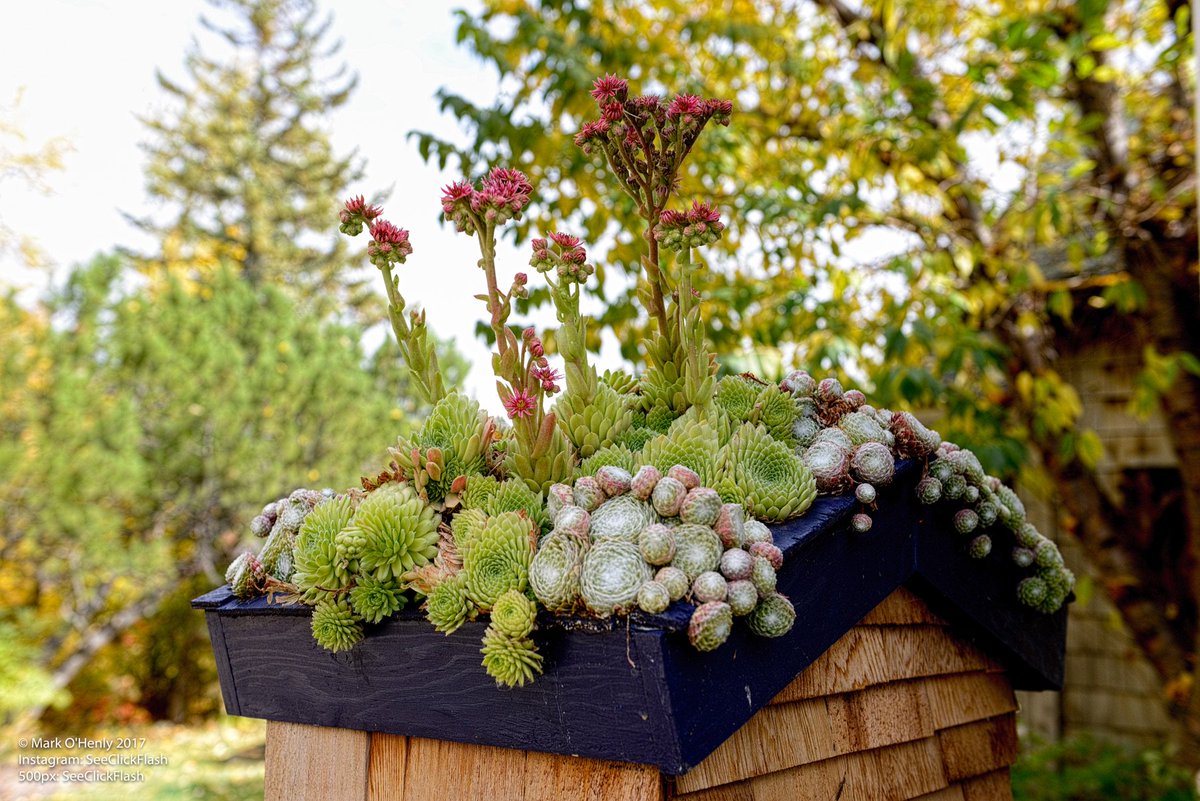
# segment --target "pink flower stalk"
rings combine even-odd
[[[687,115],[695,117],[705,115],[708,107],[705,101],[699,97],[694,95],[678,95],[672,101],[667,111],[668,117],[676,117]]]
[[[344,233],[354,236],[362,232],[364,223],[369,223],[382,213],[382,207],[368,205],[362,195],[348,199],[344,204],[344,206],[339,212],[340,230]]]
[[[580,240],[576,237],[568,234],[556,233],[551,233],[550,237],[558,246],[564,250],[573,249],[580,245]]]
[[[536,409],[536,401],[530,394],[523,389],[517,389],[511,396],[502,402],[510,419],[514,419],[532,416]]]
[[[666,248],[677,251],[707,245],[718,240],[725,228],[717,211],[712,207],[694,200],[692,206],[686,213],[668,209],[660,214],[658,227],[655,233],[656,238]]]
[[[619,103],[625,101],[628,91],[628,85],[626,81],[614,75],[606,74],[605,76],[594,81],[591,95],[602,107],[614,101]]]
[[[396,263],[403,264],[408,256],[412,254],[412,247],[409,241],[409,232],[398,227],[386,220],[379,220],[371,224],[369,231],[372,239],[367,249],[369,259],[372,263],[381,268]]]

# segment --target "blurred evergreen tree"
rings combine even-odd
[[[140,256],[145,269],[196,277],[226,260],[234,261],[251,284],[274,283],[289,287],[297,297],[315,304],[320,313],[350,309],[381,316],[381,307],[367,284],[375,279],[374,270],[355,273],[350,268],[361,262],[332,224],[346,188],[363,175],[355,154],[335,155],[327,129],[328,113],[346,103],[358,80],[342,66],[328,66],[341,45],[327,42],[332,17],[321,18],[314,0],[209,0],[221,15],[216,21],[202,15],[201,23],[215,41],[204,50],[195,40],[184,60],[187,81],[176,82],[160,72],[157,81],[175,103],[169,110],[143,120],[152,135],[143,147],[148,156],[147,193],[165,209],[164,215],[131,218],[133,222],[159,239],[158,251]]]

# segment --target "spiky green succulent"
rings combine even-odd
[[[465,490],[461,498],[464,508],[486,510],[488,502],[493,494],[498,490],[499,482],[494,476],[486,475],[474,475],[468,477]]]
[[[647,442],[642,451],[642,463],[654,466],[665,475],[672,466],[679,464],[690,468],[699,475],[703,485],[712,486],[717,475],[717,455],[719,448],[718,434],[710,423],[699,419],[692,409],[688,414],[675,421],[668,432]]]
[[[590,514],[589,534],[594,542],[610,539],[617,539],[637,544],[639,535],[646,527],[657,521],[657,516],[651,505],[629,494],[623,494],[606,501]]]
[[[533,558],[534,523],[517,512],[506,512],[489,519],[478,533],[467,553],[463,555],[463,571],[466,575],[466,591],[471,601],[484,611],[490,610],[500,595],[510,590],[524,591],[528,583],[529,568]]]
[[[352,502],[348,496],[342,496],[327,501],[317,506],[305,519],[295,542],[293,582],[297,587],[306,603],[315,604],[349,585],[351,578],[346,561],[341,558],[336,540],[337,536],[350,522],[354,514]]]
[[[791,396],[783,391],[774,383],[761,389],[755,400],[750,421],[763,425],[773,438],[789,445],[793,443],[792,430],[793,424],[797,417],[796,406]]]
[[[579,475],[595,475],[600,468],[608,466],[619,467],[631,473],[637,469],[638,463],[638,457],[626,444],[615,444],[602,448],[581,462],[579,469]]]
[[[732,418],[740,422],[747,421],[763,388],[761,384],[736,375],[729,375],[717,382],[714,400],[718,406],[722,409]]]
[[[681,569],[686,575],[689,583],[693,581],[703,572],[717,570],[723,550],[721,540],[710,528],[695,524],[680,524],[673,529],[675,540],[675,554],[671,562],[672,566]]]
[[[622,370],[605,370],[599,377],[600,382],[607,385],[613,389],[619,394],[624,395],[633,395],[637,393],[639,383],[637,378]]]
[[[528,637],[533,629],[537,612],[535,604],[523,593],[516,590],[510,590],[500,595],[491,611],[491,626],[501,633],[511,638],[518,639]]]
[[[714,650],[727,640],[732,630],[733,614],[731,607],[723,601],[713,601],[698,605],[689,620],[688,634],[691,644],[699,651],[706,652]]]
[[[485,509],[489,516],[495,516],[508,512],[522,512],[542,529],[549,529],[550,522],[540,494],[534,491],[523,481],[517,479],[501,482],[487,500]]]
[[[421,430],[420,441],[422,446],[439,448],[446,452],[454,452],[465,474],[477,474],[482,472],[484,465],[483,449],[485,444],[482,440],[487,415],[477,401],[458,392],[452,392],[446,395],[433,406]]]
[[[614,443],[632,425],[632,409],[628,396],[619,393],[605,382],[595,384],[595,393],[590,397],[568,391],[561,396],[554,407],[560,427],[581,456],[585,458]]]
[[[786,445],[773,438],[765,428],[747,423],[740,427],[722,451],[722,479],[718,488],[725,501],[741,504],[749,514],[756,518],[773,521],[786,520],[807,510],[816,496],[817,488],[812,472],[798,456]]]
[[[355,614],[346,598],[332,598],[319,602],[314,609],[311,624],[312,631],[315,641],[326,649],[335,652],[348,650],[362,639],[363,633],[360,618]]]
[[[580,572],[582,567],[583,547],[579,539],[563,534],[555,533],[542,540],[532,560],[529,572],[529,584],[535,595],[545,608],[554,612],[567,612],[574,608],[579,600],[580,590]]]
[[[465,555],[488,520],[488,516],[483,510],[476,508],[467,508],[459,511],[451,521],[451,529],[455,545],[461,558]]]
[[[430,562],[437,553],[437,517],[432,507],[425,503],[408,484],[389,484],[376,490],[360,503],[351,524],[364,539],[358,555],[359,570],[381,581],[399,577],[406,572]]]
[[[637,453],[643,450],[645,445],[660,433],[647,427],[636,428],[632,427],[624,432],[618,439],[618,443],[633,452]]]
[[[580,585],[582,600],[590,611],[602,617],[627,611],[636,603],[640,586],[650,579],[650,570],[635,544],[621,540],[607,539],[595,543],[584,556],[580,576]]]
[[[425,605],[426,617],[438,632],[449,635],[458,629],[466,622],[476,616],[477,610],[467,595],[465,573],[461,572],[440,581],[426,598]]]
[[[355,612],[367,623],[377,623],[403,608],[406,599],[397,581],[393,579],[381,582],[368,575],[359,576],[356,586],[349,593],[350,603]]]
[[[763,595],[756,608],[747,616],[747,622],[752,631],[759,636],[768,637],[779,637],[791,630],[796,620],[796,612],[793,604],[784,596],[774,592]]]
[[[483,656],[482,664],[489,675],[493,677],[499,685],[511,687],[522,686],[534,680],[536,676],[542,673],[542,657],[538,652],[532,638],[511,638],[490,625],[485,632],[481,652]]]

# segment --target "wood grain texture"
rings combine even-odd
[[[1012,765],[1016,760],[1019,747],[1015,719],[1012,713],[943,730],[938,735],[948,779],[954,781],[986,774]]]
[[[861,620],[859,625],[869,626],[882,625],[907,625],[926,624],[944,626],[949,624],[943,618],[935,614],[924,600],[907,588],[901,587],[892,593]]]
[[[1004,674],[975,672],[927,679],[924,684],[934,727],[940,730],[967,723],[994,717],[1016,711],[1017,705],[1012,687]]]
[[[826,703],[836,753],[862,751],[932,737],[935,732],[924,687],[920,682],[896,682],[867,688],[857,692],[828,697]]]
[[[380,733],[370,735],[370,751],[368,773],[367,801],[407,801],[405,777],[407,764],[409,739],[403,736]]]
[[[359,801],[366,798],[370,740],[366,732],[272,721],[267,725],[264,801],[328,801],[335,798],[347,801]]]
[[[530,752],[526,754],[524,795],[511,795],[512,801],[560,801],[567,798],[576,801],[606,801],[619,799],[623,801],[661,801],[664,797],[664,781],[658,770],[650,766],[580,758],[562,757]],[[495,801],[506,801],[511,796],[505,796]]]
[[[525,783],[525,753],[519,750],[465,744],[420,738],[411,738],[408,745],[407,767],[405,774],[405,801],[447,801],[450,797],[460,801],[506,801],[523,798]]]
[[[1003,769],[983,776],[962,781],[961,786],[963,791],[964,801],[1013,801],[1011,786],[1011,781],[1008,769]]]
[[[922,795],[910,800],[911,801],[964,801],[962,789],[959,785],[952,785],[934,792]]]

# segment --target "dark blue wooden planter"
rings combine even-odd
[[[739,624],[728,643],[706,655],[692,649],[684,633],[692,607],[680,602],[660,616],[640,615],[610,626],[581,621],[542,620],[534,636],[545,659],[545,674],[525,688],[499,689],[481,668],[480,641],[486,624],[473,622],[448,637],[437,633],[418,612],[406,612],[368,629],[366,638],[346,654],[330,654],[312,640],[309,607],[270,605],[263,599],[240,603],[223,587],[194,600],[193,607],[205,610],[226,707],[229,714],[649,764],[678,776],[700,762],[895,589],[906,584],[1005,667],[1015,688],[1058,689],[1063,677],[1066,610],[1047,616],[1018,605],[1014,596],[1019,572],[1007,557],[1012,535],[995,531],[995,553],[982,563],[966,556],[966,539],[954,532],[948,518],[917,503],[913,490],[917,471],[909,467],[879,498],[874,527],[865,536],[849,531],[849,519],[858,505],[851,497],[819,498],[803,518],[772,528],[785,557],[778,588],[795,602],[799,619],[789,635],[771,640],[755,637]]]

